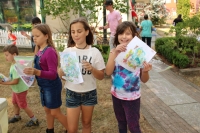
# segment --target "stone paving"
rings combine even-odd
[[[174,72],[169,69],[165,70],[168,66],[165,64],[152,62],[153,66],[154,66],[152,71],[150,71],[150,78],[148,82],[142,85],[141,109],[141,111],[144,116],[153,128],[159,133],[200,133],[200,88],[193,84],[188,81],[184,80],[181,76]]]

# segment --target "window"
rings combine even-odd
[[[32,18],[36,15],[35,6],[35,0],[2,0],[2,2],[0,2],[0,22],[3,21],[3,22],[12,24],[15,23],[22,23],[20,24],[26,23],[30,23]]]
[[[34,7],[34,0],[19,0],[19,13],[20,11],[19,17],[20,17],[22,22],[31,22],[31,20],[35,15],[35,11],[33,7]]]
[[[4,15],[5,22],[12,23],[13,22],[17,22],[18,20],[17,15],[15,11],[15,4],[13,0],[6,0],[8,1],[3,1],[1,5],[2,5],[3,17]]]

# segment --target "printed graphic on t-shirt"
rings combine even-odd
[[[91,65],[92,63],[91,64],[92,58],[92,56],[82,55],[84,56],[78,56],[79,60],[79,63],[83,64],[82,63],[83,60],[89,62]],[[87,75],[85,74],[91,75],[91,72],[86,70],[87,69],[85,69],[81,67],[82,69],[81,73],[82,71],[82,75]]]

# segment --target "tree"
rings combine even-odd
[[[190,0],[178,0],[177,7],[177,12],[178,14],[182,14],[183,18],[185,18],[189,17],[190,7]]]
[[[74,15],[76,17],[82,16],[87,18],[89,23],[91,27],[95,27],[93,29],[95,30],[98,24],[101,20],[103,18],[99,18],[99,13],[102,13],[104,0],[44,0],[44,8],[41,8],[41,13],[45,15],[51,15],[56,18],[58,17],[62,20],[63,24],[66,28],[68,28],[70,16],[70,14]],[[115,5],[114,3],[115,9],[116,9],[120,11],[122,13],[127,13],[128,9],[127,4],[127,0],[115,0]]]
[[[144,14],[147,14],[151,19],[154,25],[160,24],[164,23],[165,18],[168,16],[167,11],[165,5],[165,0],[151,0],[150,3],[148,3],[144,4],[144,9],[139,11],[137,11],[137,13],[139,17],[139,18],[143,18]]]

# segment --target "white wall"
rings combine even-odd
[[[40,0],[35,0],[36,12],[36,16],[40,18],[41,20],[42,18],[40,13],[39,15],[40,7]]]

